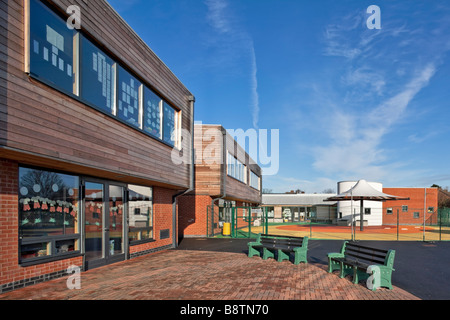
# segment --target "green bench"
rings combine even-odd
[[[395,250],[386,250],[359,245],[345,240],[339,253],[328,253],[328,272],[331,273],[336,270],[339,270],[339,277],[343,278],[348,275],[353,275],[353,283],[357,284],[361,280],[367,279],[372,276],[371,280],[368,284],[368,288],[375,291],[377,287],[386,287],[392,290],[392,284],[391,280],[395,255]],[[375,270],[379,269],[379,275],[375,274]]]
[[[307,263],[308,237],[296,237],[262,234],[258,234],[256,241],[248,243],[248,257],[261,256],[261,249],[262,251],[262,257],[265,261],[269,258],[275,258],[275,253],[277,253],[277,261],[290,260],[290,254],[294,252],[294,264],[298,265],[301,262]]]

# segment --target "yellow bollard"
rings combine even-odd
[[[223,224],[223,228],[222,232],[224,236],[230,236],[231,234],[231,224],[229,223],[225,223]]]

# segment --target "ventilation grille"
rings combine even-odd
[[[160,239],[168,239],[170,236],[170,229],[163,229],[165,230],[160,230]]]

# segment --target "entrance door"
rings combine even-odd
[[[125,190],[124,186],[114,185],[107,182],[84,180],[84,240],[85,268],[90,269],[125,259],[124,236],[124,196]]]

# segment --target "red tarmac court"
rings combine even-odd
[[[277,226],[277,229],[294,231],[307,230],[311,229],[316,232],[325,232],[342,233],[346,233],[351,232],[351,227],[347,226],[325,225],[315,225],[297,224],[295,225]],[[365,226],[364,231],[368,233],[397,233],[397,226]],[[418,233],[423,232],[423,226],[400,226],[399,228],[401,233]],[[425,231],[433,231],[434,229],[430,227],[425,227]],[[356,227],[358,231],[359,231],[359,227]]]

